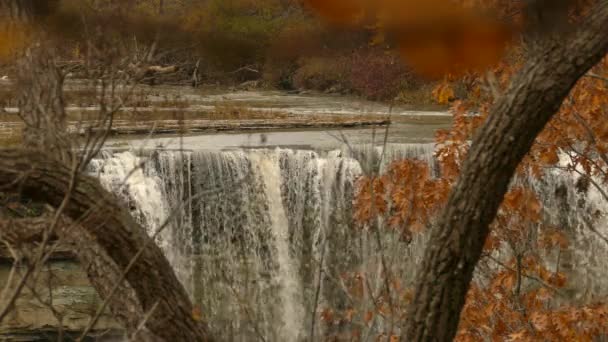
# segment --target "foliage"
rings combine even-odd
[[[533,147],[519,167],[517,179],[505,196],[486,243],[475,281],[470,288],[461,318],[457,341],[554,341],[569,340],[594,341],[608,330],[607,320],[608,308],[606,298],[575,300],[570,292],[576,281],[567,267],[561,269],[559,256],[571,253],[575,236],[574,227],[550,225],[544,218],[546,214],[537,192],[530,182],[541,181],[549,169],[554,168],[569,172],[585,184],[582,191],[591,186],[608,202],[605,190],[608,179],[607,145],[608,127],[605,123],[608,107],[608,57],[579,81],[560,110],[537,138]],[[397,161],[383,174],[377,177],[363,177],[359,183],[359,190],[355,204],[357,221],[367,227],[378,221],[387,223],[376,228],[391,231],[397,227],[410,239],[432,223],[434,217],[444,204],[451,187],[459,174],[473,136],[488,117],[493,101],[504,89],[524,58],[524,54],[519,47],[513,47],[505,58],[488,73],[447,74],[433,94],[439,103],[452,103],[453,125],[451,129],[437,132],[435,157],[439,168],[438,177],[430,177],[426,163],[416,160]],[[353,330],[368,323],[371,316],[380,315],[399,321],[405,316],[404,308],[412,295],[412,288],[388,286],[389,297],[399,300],[392,305],[392,311],[376,309],[369,312],[346,312],[339,317],[354,318]],[[467,97],[456,101],[454,82],[460,82],[467,87]],[[385,271],[386,283],[403,285],[408,280]],[[416,70],[428,74],[450,71],[442,68],[418,66]],[[386,338],[396,333],[391,328],[377,338]],[[428,64],[444,65],[447,61]],[[597,212],[596,217],[606,214]],[[549,267],[556,262],[557,268]],[[557,262],[552,259],[557,254]]]
[[[190,11],[185,20],[186,29],[197,32],[200,42],[200,47],[207,56],[212,58],[212,62],[227,71],[231,71],[242,66],[252,64],[260,64],[272,39],[284,24],[285,18],[281,15],[285,10],[279,0],[254,1],[248,0],[232,0],[228,1],[212,0],[204,3],[200,8]]]
[[[299,67],[295,72],[293,76],[293,83],[297,88],[306,89],[314,89],[322,91],[332,89],[349,89],[348,79],[349,69],[348,71],[349,62],[346,58],[338,56],[333,56],[329,57],[316,57],[304,58],[299,61]]]
[[[605,298],[597,298],[593,301],[577,302],[566,295],[569,286],[568,270],[549,269],[549,255],[570,253],[573,228],[548,225],[543,218],[543,207],[535,190],[524,181],[511,187],[504,199],[484,248],[485,257],[478,268],[480,280],[474,283],[469,291],[461,320],[457,341],[544,341],[571,340],[592,341],[607,331],[607,306]],[[429,178],[428,170],[415,160],[405,160],[394,163],[386,173],[377,178],[362,178],[356,203],[356,219],[363,224],[382,216],[390,230],[396,225],[409,234],[417,234],[444,203],[450,188],[458,175],[472,136],[488,116],[492,96],[486,79],[479,77],[474,90],[469,93],[469,99],[452,104],[454,119],[452,130],[437,132],[436,158],[440,168],[440,178]],[[608,82],[605,77],[608,65],[606,60],[593,70],[592,75],[582,79],[570,95],[569,99],[539,137],[519,169],[519,176],[523,181],[528,177],[543,178],[548,167],[558,167],[590,181],[601,194],[608,180],[605,138],[608,133],[603,119],[607,112]],[[493,86],[500,90],[517,67],[517,63],[500,65],[496,70],[500,77]],[[449,84],[445,82],[435,90],[436,96],[445,98],[452,94]],[[411,293],[411,288],[397,293],[397,297],[405,301],[405,293]]]
[[[179,1],[167,0],[160,2],[145,0],[135,0],[124,2],[109,0],[97,1],[90,5],[76,0],[61,0],[46,22],[49,31],[61,39],[60,52],[63,58],[71,63],[85,63],[93,41],[93,47],[118,58],[135,53],[141,54],[137,60],[155,65],[175,65],[180,67],[180,72],[189,76],[192,70],[181,70],[200,60],[200,74],[206,81],[228,83],[262,78],[264,84],[285,89],[302,88],[324,91],[332,89],[340,92],[357,94],[373,100],[394,100],[402,90],[410,90],[421,82],[399,60],[399,54],[385,49],[389,43],[376,39],[370,44],[376,30],[367,26],[347,27],[335,26],[320,20],[306,11],[301,2],[280,0]],[[24,41],[12,34],[0,35],[0,42],[7,36],[13,42]],[[6,51],[12,45],[5,42],[0,45]],[[151,55],[147,53],[152,46]]]
[[[368,49],[358,51],[352,55],[352,63],[350,77],[350,83],[354,91],[368,99],[379,100],[391,100],[395,98],[401,90],[413,88],[418,82],[411,72],[401,62],[398,57],[388,51],[380,49]]]
[[[405,160],[401,162],[393,163],[385,174],[376,178],[362,178],[359,183],[359,192],[354,206],[358,209],[355,213],[356,220],[362,223],[368,223],[380,215],[387,217],[388,227],[399,230],[409,239],[412,233],[421,232],[446,199],[450,184],[446,180],[432,178],[430,167],[425,161],[417,160]]]
[[[422,75],[433,77],[442,76],[449,73],[456,74],[474,70],[481,70],[495,63],[499,60],[506,45],[511,39],[513,30],[501,21],[474,10],[473,6],[463,6],[456,1],[433,0],[422,1],[418,0],[386,0],[380,1],[358,0],[334,0],[330,1],[318,0],[306,0],[307,5],[331,23],[348,26],[364,26],[369,25],[375,28],[377,32],[376,43],[385,41],[388,37],[392,37],[405,61],[413,68]]]

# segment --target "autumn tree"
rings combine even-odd
[[[608,2],[598,1],[589,16],[585,17],[570,33],[551,32],[535,40],[529,56],[519,72],[514,76],[509,87],[498,99],[489,113],[489,118],[476,135],[437,227],[432,230],[431,239],[416,289],[416,295],[412,304],[405,335],[411,340],[451,340],[455,335],[467,290],[476,264],[480,256],[489,228],[518,164],[530,149],[535,138],[559,108],[562,102],[579,78],[604,57],[608,48],[608,40],[602,34],[608,27]]]
[[[430,239],[420,271],[408,316],[404,322],[403,339],[409,341],[451,341],[456,334],[462,310],[475,267],[480,257],[492,223],[518,165],[530,150],[536,137],[558,110],[576,82],[605,56],[608,49],[608,40],[603,33],[608,29],[608,1],[592,1],[586,14],[572,20],[568,13],[575,1],[533,1],[523,8],[525,55],[521,67],[511,78],[508,86],[503,92],[495,94],[496,98],[488,111],[488,118],[475,133],[449,197],[436,225],[431,230]],[[464,21],[467,12],[453,11],[448,16],[444,11],[452,6],[428,1],[424,3],[406,2],[410,19],[418,14],[423,19],[407,21],[397,15],[392,28],[397,34],[428,26],[421,22],[430,18],[445,18],[449,24],[457,23],[461,34],[453,42],[446,42],[449,30],[435,29],[427,36],[423,29],[415,30],[421,34],[413,42],[409,35],[402,41],[397,37],[405,58],[426,74],[440,74],[468,66],[466,55],[467,48],[474,46],[468,38],[481,31],[474,20]],[[351,24],[359,19],[366,10],[365,2],[325,1],[311,1],[310,5],[323,15],[340,24]],[[495,57],[491,53],[487,60],[473,60],[487,66]],[[388,1],[379,6],[389,7],[401,6]],[[489,42],[496,41],[495,36],[484,36]]]

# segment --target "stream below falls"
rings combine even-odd
[[[437,129],[449,127],[449,121],[395,121],[384,146],[383,130],[303,131],[124,138],[109,141],[106,149],[91,163],[89,172],[123,201],[133,215],[151,234],[168,222],[156,239],[188,291],[196,307],[209,321],[214,335],[225,341],[288,341],[323,340],[323,336],[349,330],[348,324],[324,324],[320,313],[328,307],[337,312],[369,310],[370,299],[355,301],[348,290],[354,285],[347,275],[361,274],[369,291],[377,293],[384,285],[382,263],[407,287],[414,281],[426,240],[426,233],[416,234],[411,242],[404,240],[398,231],[387,229],[378,234],[361,228],[353,220],[353,201],[359,176],[384,168],[394,159],[419,158],[430,165],[434,175],[438,175],[434,153],[433,135]],[[608,248],[584,225],[592,215],[596,220],[596,229],[608,237],[607,206],[594,188],[582,193],[576,189],[577,178],[558,170],[549,170],[543,180],[528,180],[541,196],[544,221],[555,226],[568,226],[575,237],[569,248],[570,278],[577,279],[565,289],[581,302],[608,295],[608,272],[604,263],[608,256]],[[63,323],[67,329],[76,331],[86,323],[100,301],[75,263],[63,261],[51,265],[54,271],[52,292],[60,309],[67,312]],[[52,317],[31,295],[18,299],[16,312],[7,318],[9,333],[27,340],[48,340],[46,334],[57,329]],[[392,323],[378,315],[366,329],[369,337]],[[99,330],[120,328],[105,314],[98,325]],[[302,96],[293,111],[318,110]],[[285,100],[277,94],[272,103],[259,101],[258,106],[266,108]],[[0,279],[6,279],[7,266],[0,269]],[[396,116],[408,116],[405,110]]]

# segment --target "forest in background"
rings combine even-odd
[[[207,0],[203,1],[147,0],[114,1],[110,0],[56,0],[50,5],[54,14],[50,24],[63,36],[61,58],[76,77],[81,76],[87,48],[86,40],[94,33],[91,28],[101,23],[104,28],[103,35],[116,37],[114,48],[119,55],[141,50],[140,58],[147,64],[171,70],[174,75],[156,79],[160,83],[189,84],[193,71],[197,73],[201,84],[227,86],[238,86],[246,82],[244,88],[265,88],[287,90],[312,90],[330,93],[359,95],[367,99],[412,104],[427,104],[433,102],[431,94],[435,82],[417,76],[405,65],[389,43],[374,39],[374,27],[344,27],[321,20],[302,0]]]
[[[457,91],[450,85],[470,67],[481,69],[472,75],[470,98],[453,104],[454,124],[452,130],[437,132],[436,156],[440,175],[431,177],[428,165],[411,159],[393,164],[383,176],[371,172],[361,180],[356,205],[361,234],[402,234],[404,242],[428,231],[427,251],[415,279],[402,274],[400,279],[382,264],[383,287],[374,293],[365,288],[366,280],[378,275],[354,272],[342,276],[355,306],[344,308],[328,308],[320,313],[324,323],[337,331],[333,340],[357,339],[363,329],[374,330],[377,322],[388,322],[377,339],[422,341],[437,340],[485,341],[490,340],[530,341],[561,340],[600,341],[606,337],[607,311],[602,273],[593,271],[592,256],[578,265],[574,260],[580,251],[606,251],[604,205],[608,198],[604,189],[608,178],[606,104],[608,39],[603,34],[608,27],[608,2],[604,0],[575,2],[575,6],[569,1],[531,2],[513,18],[524,22],[523,28],[502,36],[501,25],[486,21],[466,10],[437,6],[448,2],[426,0],[398,3],[411,5],[423,19],[451,28],[436,33],[412,17],[397,16],[400,32],[432,32],[417,40],[411,35],[399,41],[401,56],[421,74],[446,76],[434,93],[440,102],[449,101]],[[4,150],[0,172],[6,188],[37,196],[77,221],[84,217],[79,226],[60,233],[68,236],[79,229],[93,235],[120,268],[138,268],[125,276],[140,298],[148,299],[155,294],[148,286],[171,290],[146,325],[156,334],[169,339],[170,332],[207,337],[206,327],[197,327],[191,305],[159,250],[149,247],[143,258],[166,266],[161,277],[152,278],[144,263],[130,263],[129,246],[147,245],[149,239],[113,198],[98,187],[93,179],[71,173],[59,160],[74,162],[80,168],[82,160],[73,157],[59,127],[37,127],[49,136],[33,134],[28,142],[32,151]],[[358,14],[344,1],[309,1],[321,16],[345,26]],[[544,209],[538,185],[558,173],[571,181],[553,189],[552,200],[563,201],[556,213]],[[172,325],[162,320],[163,312],[172,312],[177,307],[181,316]],[[50,115],[34,107],[20,106],[22,116]],[[161,29],[148,43],[146,58],[161,41]],[[141,23],[119,25],[131,33],[148,26],[143,18]],[[156,307],[150,299],[134,309],[138,315]],[[506,58],[500,60],[507,41],[517,41]],[[105,198],[104,207],[90,215],[88,208],[99,208],[94,198]],[[72,179],[77,179],[77,200],[70,200]],[[123,235],[98,233],[99,224]],[[598,286],[591,288],[579,281],[583,276]],[[124,232],[140,232],[139,242]],[[122,214],[108,223],[106,213]],[[51,145],[57,148],[52,154],[42,155]],[[111,302],[113,311],[120,312],[124,308]],[[573,210],[573,220],[560,214]],[[500,7],[501,1],[480,1]],[[46,66],[35,60],[25,66]],[[49,191],[36,195],[43,184]],[[373,42],[379,37],[374,34],[367,37]],[[170,34],[180,33],[180,24]],[[113,11],[120,21],[121,11]],[[462,35],[452,35],[456,27]],[[341,5],[326,7],[327,2]]]

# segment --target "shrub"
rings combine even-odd
[[[286,19],[282,14],[283,10],[278,0],[265,0],[261,3],[248,0],[210,0],[196,10],[186,16],[185,25],[190,30],[197,31],[198,46],[205,58],[220,70],[229,71],[248,65],[262,65],[268,48],[272,39],[280,30]]]
[[[390,100],[395,98],[403,89],[411,89],[418,84],[417,80],[398,57],[385,51],[371,50],[359,50],[352,57],[350,76],[350,83],[354,91],[366,98],[374,100]]]
[[[300,59],[300,66],[293,77],[293,83],[298,88],[313,89],[323,91],[328,90],[332,88],[344,91],[350,89],[349,78],[349,59],[345,57],[333,56],[331,57],[312,57]]]

